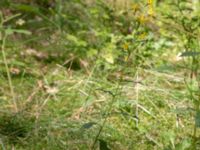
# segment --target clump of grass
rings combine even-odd
[[[29,134],[32,130],[34,126],[34,118],[27,116],[23,114],[9,113],[5,113],[7,114],[1,114],[0,117],[0,134],[3,138],[4,139],[8,142],[12,144],[16,144],[16,143],[20,142],[20,139],[25,138],[27,138]]]

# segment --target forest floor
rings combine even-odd
[[[186,149],[190,144],[193,132],[194,120],[194,112],[192,103],[187,95],[189,95],[184,80],[185,76],[179,62],[170,60],[166,63],[145,69],[143,68],[134,69],[128,68],[128,73],[119,77],[120,72],[97,72],[95,66],[87,73],[83,70],[71,70],[58,63],[45,63],[35,58],[33,49],[28,49],[23,51],[13,52],[13,49],[8,49],[7,53],[12,57],[8,58],[15,66],[11,67],[10,72],[12,80],[13,95],[12,95],[5,70],[1,70],[0,81],[1,85],[0,92],[1,114],[0,119],[1,135],[0,144],[2,149],[10,149],[11,147],[15,149],[51,149],[68,149],[72,150],[79,149],[91,149],[92,145],[98,148],[98,144],[105,147],[117,150],[160,149]],[[16,100],[18,112],[15,112],[16,107],[12,99]],[[169,54],[174,56],[164,58],[173,58],[176,54]],[[23,57],[23,63],[19,61]]]

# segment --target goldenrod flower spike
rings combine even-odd
[[[149,6],[148,11],[148,15],[153,16],[154,15],[153,6],[153,0],[148,0],[148,8]]]
[[[142,16],[139,16],[139,21],[141,24],[145,24],[147,22],[148,18],[147,19],[144,15],[140,15]]]
[[[129,46],[129,44],[128,43],[124,43],[123,48],[124,50],[128,50]]]
[[[148,0],[148,5],[152,5],[153,4],[153,0]]]

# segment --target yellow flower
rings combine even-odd
[[[153,16],[154,16],[154,12],[152,7],[150,7],[148,11],[148,15]]]
[[[148,0],[148,8],[149,6],[148,11],[148,15],[153,16],[154,16],[153,5],[153,0]]]
[[[153,0],[148,0],[148,5],[152,5],[153,4]]]
[[[132,6],[132,10],[135,11],[139,10],[140,9],[138,4],[133,4]]]
[[[148,18],[143,15],[139,16],[139,22],[142,24],[146,23],[148,19]]]
[[[129,43],[124,43],[123,48],[124,50],[128,50],[129,46]]]
[[[128,56],[125,56],[124,59],[125,62],[127,62],[129,58]]]
[[[146,35],[147,37],[147,33],[144,32],[142,33],[138,36],[138,39],[142,40],[145,39]]]

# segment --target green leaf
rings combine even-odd
[[[36,13],[36,14],[40,13],[40,11],[38,7],[31,5],[27,5],[29,4],[25,5],[27,4],[11,4],[11,7],[17,9],[17,10],[31,13]]]
[[[84,129],[88,129],[92,127],[93,127],[93,125],[97,124],[94,122],[89,122],[84,124],[83,124],[81,128]]]
[[[99,139],[99,149],[102,150],[110,150],[112,149],[108,148],[107,142],[103,140]]]
[[[192,140],[186,139],[177,144],[175,150],[188,150],[190,147],[192,143],[191,141]]]
[[[114,42],[115,40],[116,39],[112,38],[112,42],[111,43],[107,43],[103,49],[102,57],[109,63],[112,64],[114,64],[115,59],[117,55],[116,46]]]
[[[200,52],[190,51],[186,51],[188,52],[183,52],[181,55],[181,57],[188,57],[192,56],[193,57],[199,55],[200,55]]]
[[[66,39],[72,42],[77,43],[78,41],[77,37],[73,35],[69,34],[68,34],[66,38],[68,38]]]
[[[13,29],[12,28],[13,32],[18,33],[29,35],[31,35],[31,32],[26,30],[18,29]]]
[[[103,57],[108,63],[113,64],[114,64],[114,59],[113,54],[109,53],[108,53],[104,55],[103,56]]]
[[[13,29],[9,28],[5,30],[6,34],[9,35],[14,34],[12,33],[17,33],[29,35],[32,33],[26,30],[18,29]]]
[[[9,28],[5,30],[6,35],[12,35],[14,33],[12,29]]]
[[[20,67],[25,67],[27,65],[25,63],[20,61],[15,60],[10,63],[10,64]]]
[[[195,123],[196,127],[198,127],[199,129],[200,125],[200,111],[199,109],[196,113],[195,119]]]
[[[96,49],[91,48],[91,50],[90,48],[87,52],[87,56],[92,58],[93,57],[98,54],[98,50]]]
[[[6,17],[3,21],[3,23],[5,23],[15,18],[20,16],[22,14],[19,13],[11,16]]]
[[[86,47],[87,46],[87,42],[84,41],[80,39],[76,36],[69,34],[68,34],[66,38],[68,38],[66,39],[72,43],[70,44],[73,44],[79,47]]]

